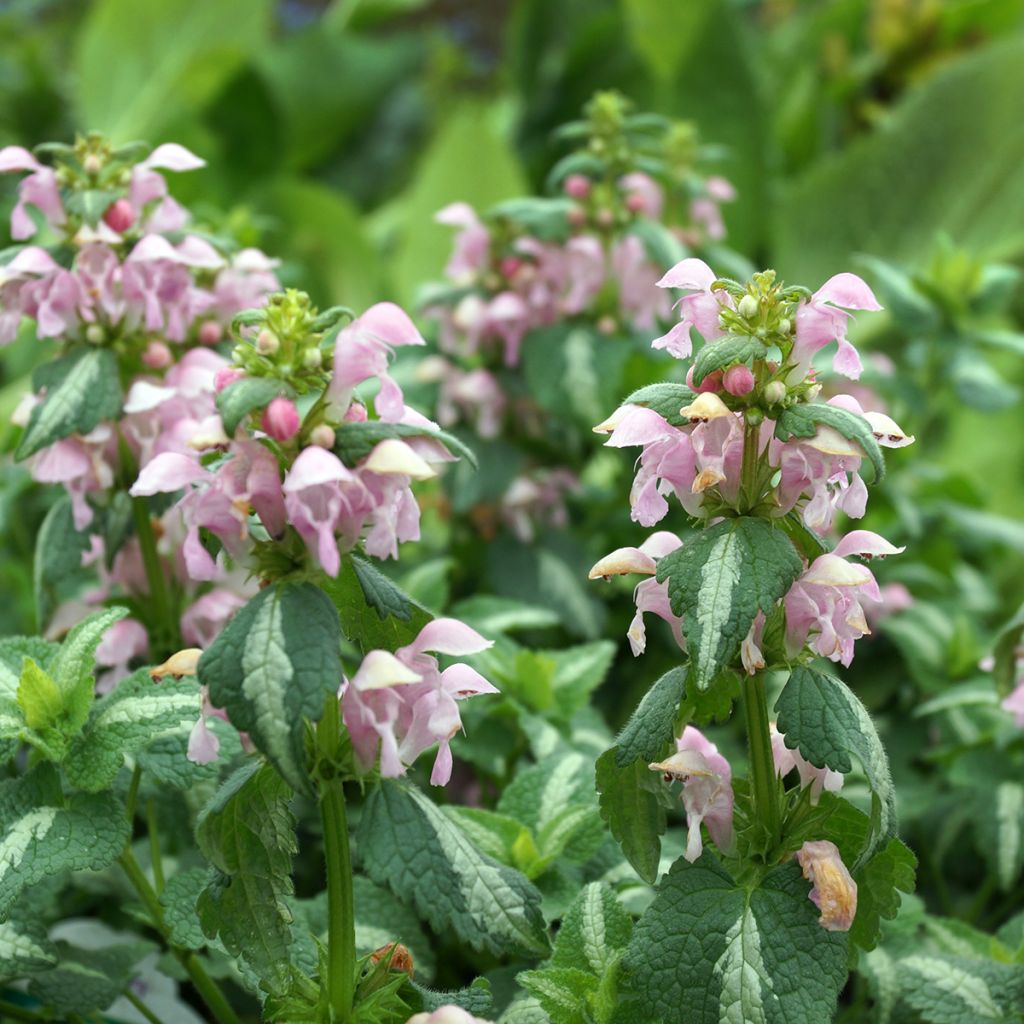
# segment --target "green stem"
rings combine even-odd
[[[0,1000],[0,1019],[7,1018],[20,1021],[40,1022],[44,1022],[44,1017],[35,1012],[4,1000]]]
[[[173,616],[171,603],[163,568],[157,549],[156,541],[148,508],[144,498],[135,496],[132,500],[132,508],[135,525],[155,619],[159,628],[158,637],[162,653],[168,655],[180,646],[177,642],[178,631]]]
[[[744,676],[743,687],[743,702],[748,741],[752,799],[754,814],[771,838],[773,846],[778,844],[781,838],[781,819],[779,801],[779,790],[771,745],[767,700],[763,675]]]
[[[349,1020],[353,1006],[355,987],[355,923],[352,869],[343,784],[342,779],[332,774],[340,743],[339,709],[336,697],[331,693],[327,698],[324,714],[317,728],[317,746],[322,772],[331,767],[331,777],[321,776],[319,787],[326,867],[328,899],[328,1002],[331,1014],[330,1020],[338,1024]]]
[[[202,964],[194,954],[171,944],[163,909],[158,896],[128,846],[122,853],[119,863],[148,912],[153,926],[161,934],[171,951],[185,969],[197,991],[219,1024],[241,1024],[240,1020],[215,982],[210,978]]]
[[[159,1017],[149,1009],[141,999],[129,990],[125,990],[123,995],[142,1016],[152,1024],[163,1024]]]
[[[155,890],[159,896],[163,891],[165,882],[161,852],[159,842],[159,835],[155,802],[152,798],[147,801],[146,810],[147,829],[149,837],[152,870],[154,878]]]
[[[141,780],[142,768],[137,764],[133,771],[126,799],[126,815],[130,828],[134,820],[138,792]]]
[[[742,512],[749,512],[757,503],[760,497],[759,470],[760,425],[754,425],[744,422],[744,439],[741,469],[740,502]]]

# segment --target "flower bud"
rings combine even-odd
[[[695,385],[693,379],[693,367],[691,366],[686,375],[686,383],[688,387],[696,393],[706,393],[719,391],[722,385],[723,374],[721,370],[716,370],[705,376],[699,385]]]
[[[515,276],[517,272],[523,267],[523,261],[517,257],[505,257],[501,262],[500,266],[503,276],[510,279]]]
[[[765,402],[769,405],[777,404],[781,402],[785,399],[787,392],[786,385],[781,381],[775,380],[768,383],[763,390],[763,395]]]
[[[741,396],[749,394],[755,387],[755,378],[750,368],[744,364],[738,364],[731,367],[723,374],[723,387],[730,395]]]
[[[788,336],[792,327],[790,320],[786,317],[779,321],[777,327],[778,333],[785,336]]]
[[[644,212],[647,206],[647,202],[644,196],[636,191],[628,195],[626,199],[625,205],[631,212],[636,213]]]
[[[198,331],[198,339],[201,345],[212,346],[218,343],[223,336],[223,329],[221,325],[215,321],[209,320],[201,324]]]
[[[757,299],[752,295],[748,293],[741,298],[737,307],[737,311],[742,318],[746,319],[750,319],[756,316],[759,311],[760,305]]]
[[[120,233],[128,230],[135,222],[135,212],[130,202],[124,198],[120,198],[109,206],[103,216],[104,222],[113,230]]]
[[[747,424],[751,426],[758,426],[764,421],[764,414],[760,408],[756,407],[751,407],[746,410],[744,415]]]
[[[86,328],[85,335],[86,341],[91,344],[97,345],[103,343],[106,337],[106,333],[103,327],[98,324],[91,324]]]
[[[222,367],[215,372],[214,379],[214,391],[218,393],[230,384],[244,376],[244,372],[240,368],[232,367]]]
[[[567,212],[567,219],[571,227],[579,228],[584,226],[587,222],[587,215],[586,211],[579,207],[574,207]]]
[[[302,357],[302,364],[305,369],[311,371],[319,369],[323,363],[323,355],[321,351],[318,347],[313,346],[305,350]]]
[[[367,411],[364,405],[357,403],[353,403],[346,411],[343,418],[347,422],[365,422],[367,419]]]
[[[268,329],[264,328],[259,333],[256,340],[256,347],[258,352],[263,355],[268,356],[275,354],[280,350],[280,342],[277,336],[273,332]]]
[[[333,449],[336,438],[335,432],[328,424],[318,424],[310,433],[309,437],[310,443],[319,447],[329,450]]]
[[[608,229],[614,226],[615,222],[615,216],[612,210],[605,208],[598,210],[596,216],[596,221],[598,226],[604,229]]]
[[[143,363],[148,367],[154,369],[162,369],[168,367],[173,360],[171,351],[166,343],[154,339],[149,342],[141,357]]]
[[[858,888],[842,860],[835,844],[826,840],[805,842],[795,856],[802,869],[804,877],[814,884],[808,896],[821,912],[819,922],[824,929],[831,931],[849,931],[856,914]]]
[[[300,428],[301,422],[297,408],[291,400],[283,397],[279,397],[272,400],[266,408],[262,418],[262,428],[272,438],[280,442],[288,441],[297,434]]]
[[[591,189],[591,182],[587,177],[581,174],[571,174],[566,179],[563,186],[566,195],[574,199],[581,200],[586,199],[590,193]]]
[[[98,154],[90,153],[85,158],[83,162],[83,168],[87,174],[93,177],[97,176],[102,169],[103,165],[102,159]]]
[[[383,960],[387,960],[389,971],[396,971],[403,972],[413,978],[414,972],[414,963],[412,955],[406,946],[399,943],[391,943],[379,948],[372,953],[370,958],[372,963],[377,963]]]
[[[598,321],[596,325],[598,332],[609,336],[615,334],[618,329],[618,324],[615,318],[611,315],[605,314]]]

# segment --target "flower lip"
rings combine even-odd
[[[660,772],[674,781],[684,781],[692,777],[712,778],[719,774],[713,771],[704,755],[694,749],[684,749],[676,752],[661,762],[653,762],[648,765],[650,770]]]
[[[712,392],[703,392],[698,395],[694,401],[680,410],[681,415],[696,423],[704,423],[717,418],[734,415],[718,395]]]
[[[168,676],[179,678],[186,676],[196,676],[198,663],[203,652],[198,648],[189,648],[177,652],[160,665],[150,670],[150,676],[155,682]]]
[[[589,580],[602,579],[609,580],[612,576],[639,573],[652,576],[656,570],[656,561],[648,554],[636,547],[623,547],[615,550],[598,561],[591,569],[588,575]]]
[[[657,283],[657,287],[668,288],[677,288],[695,290],[707,290],[718,277],[708,264],[699,259],[690,257],[681,261],[671,268]]]

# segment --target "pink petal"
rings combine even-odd
[[[850,273],[840,273],[827,280],[813,295],[813,301],[829,302],[834,305],[849,309],[877,311],[883,308],[877,301],[870,287],[857,275]]]
[[[468,665],[458,663],[450,666],[441,673],[441,682],[445,689],[457,700],[480,694],[499,693],[498,689],[477,671]]]
[[[28,150],[20,146],[12,145],[0,149],[0,172],[23,171],[38,171],[42,166]]]
[[[182,489],[191,484],[208,478],[209,474],[197,461],[185,455],[174,452],[165,452],[158,455],[144,467],[130,490],[131,496],[147,496],[159,493],[172,493]]]
[[[438,618],[426,624],[408,649],[417,654],[427,651],[445,654],[456,655],[477,653],[493,646],[493,641],[487,640],[469,626],[453,618]]]
[[[717,277],[713,270],[702,260],[692,257],[683,260],[670,269],[657,283],[657,287],[668,288],[680,288],[692,290],[708,290]]]
[[[294,493],[309,487],[354,479],[353,475],[334,454],[318,446],[311,446],[304,449],[296,459],[286,477],[283,487],[284,493]]]
[[[178,143],[166,143],[159,146],[144,160],[138,166],[146,169],[159,168],[175,171],[188,171],[198,169],[206,166],[206,162]]]
[[[832,554],[842,557],[853,555],[859,555],[863,557],[884,557],[890,555],[902,553],[905,547],[896,547],[876,533],[865,530],[857,530],[849,533],[839,541]]]
[[[611,435],[605,443],[608,447],[621,447],[652,444],[672,435],[677,431],[662,416],[653,410],[642,406],[626,407],[628,411],[620,418]]]
[[[368,308],[358,319],[357,323],[360,330],[392,346],[413,345],[426,345],[425,341],[405,311],[392,302],[382,302]]]

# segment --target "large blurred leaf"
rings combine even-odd
[[[269,28],[270,0],[145,0],[99,0],[93,6],[79,36],[72,63],[77,78],[75,94],[81,128],[102,130],[121,142],[140,135],[159,142],[162,129],[201,108],[225,84],[246,58],[265,42]]]
[[[1024,249],[1024,123],[1020,116],[1020,97],[1024,87],[1024,38],[1018,37],[988,47],[953,64],[907,97],[877,132],[823,163],[785,191],[778,213],[776,263],[788,278],[815,285],[828,275],[843,269],[855,250],[883,254],[888,261],[918,262],[931,248],[936,230],[948,232],[955,242],[988,257],[1015,255]]]
[[[409,303],[422,282],[440,278],[450,253],[453,234],[452,229],[433,222],[434,214],[447,204],[460,200],[482,210],[503,199],[524,193],[525,185],[501,118],[502,108],[465,101],[452,111],[424,155],[413,185],[387,212],[393,224],[401,226],[402,232],[396,243],[392,268],[392,282],[399,302]]]
[[[671,78],[684,59],[688,57],[694,44],[694,29],[704,18],[704,6],[697,4],[673,5],[660,0],[623,0],[623,10],[633,44],[658,76],[667,79]]]

